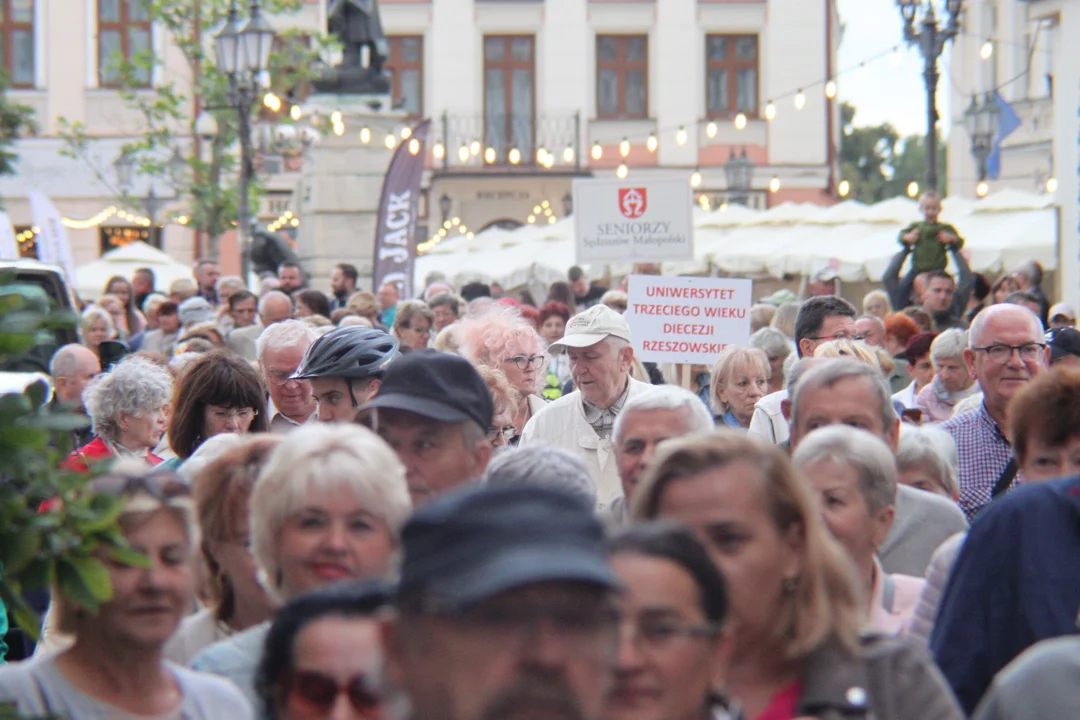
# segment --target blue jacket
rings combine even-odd
[[[1028,647],[1041,640],[1078,632],[1077,624],[1080,607],[1080,477],[1023,485],[986,507],[975,520],[961,550],[944,592],[929,644],[935,659],[968,715],[973,712],[997,672]]]

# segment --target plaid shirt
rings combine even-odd
[[[619,398],[610,406],[606,408],[601,408],[586,400],[582,394],[583,407],[586,420],[600,439],[609,439],[612,434],[616,417],[626,402],[628,397],[630,386],[629,380],[627,380],[626,388]]]
[[[958,479],[960,491],[959,503],[970,521],[982,507],[991,501],[991,493],[1011,457],[1011,446],[1001,429],[985,408],[985,404],[980,404],[977,410],[955,416],[940,426],[951,435],[957,447],[959,459],[959,470]]]

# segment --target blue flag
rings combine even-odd
[[[994,96],[994,102],[999,111],[999,127],[993,141],[993,149],[987,160],[987,174],[989,179],[995,180],[1000,177],[1001,168],[1000,147],[1002,141],[1020,127],[1022,122],[1010,104],[1004,100],[1000,93],[995,91]]]

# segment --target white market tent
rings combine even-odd
[[[160,288],[169,286],[174,280],[192,277],[192,269],[190,265],[177,262],[165,253],[141,241],[134,241],[127,245],[105,253],[97,260],[75,270],[75,289],[83,300],[94,300],[101,296],[109,279],[115,275],[130,279],[136,269],[144,267],[150,268],[155,273],[156,285]]]
[[[845,282],[877,281],[899,247],[897,237],[899,229],[919,219],[917,202],[901,196],[869,206],[849,200],[830,207],[787,202],[762,212],[732,205],[709,213],[695,211],[694,223],[695,259],[691,262],[670,262],[662,264],[664,274],[708,274],[714,270],[742,276],[808,275],[828,266]],[[974,271],[993,273],[1015,269],[1028,258],[1038,260],[1046,270],[1057,269],[1058,217],[1054,196],[1005,189],[980,200],[945,198],[941,220],[954,224],[965,239],[965,255]],[[548,226],[529,225],[513,231],[493,229],[473,237],[448,239],[417,260],[416,277],[419,282],[431,271],[441,271],[457,284],[473,280],[498,281],[505,287],[516,287],[533,282],[547,283],[565,278],[566,269],[575,263],[573,219],[565,219]],[[630,264],[610,268],[616,275],[630,271]]]

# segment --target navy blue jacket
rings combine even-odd
[[[931,652],[968,715],[972,713],[997,672],[1027,648],[1040,640],[1078,632],[1078,611],[1080,607],[1080,477],[1023,485],[986,507],[974,521],[945,588],[930,640]]]

